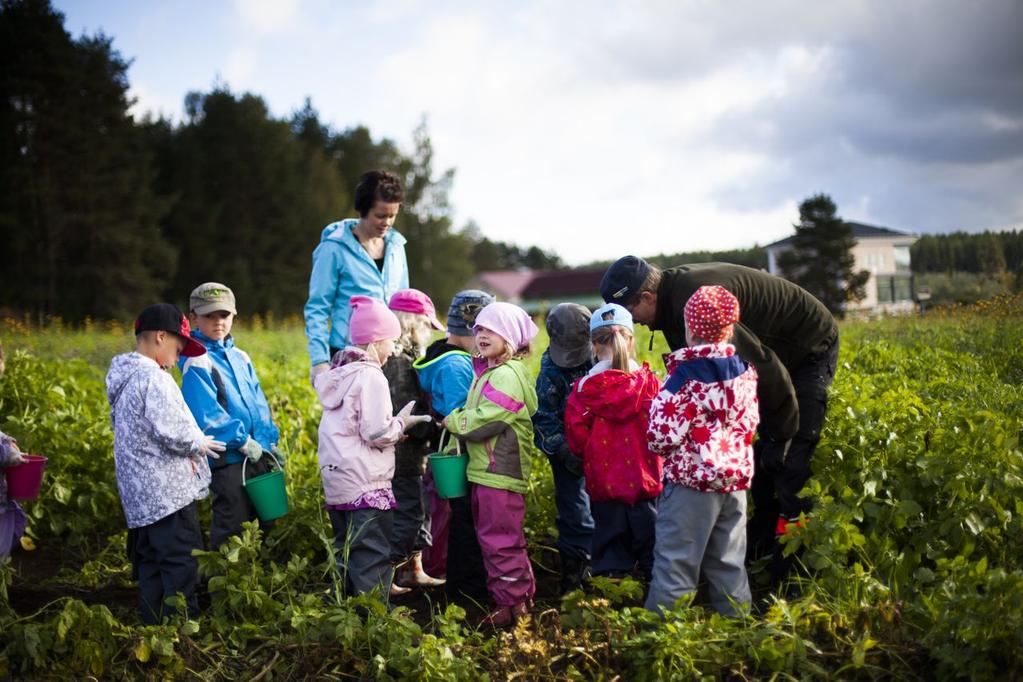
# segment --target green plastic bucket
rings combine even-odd
[[[428,459],[437,492],[441,498],[448,499],[462,497],[468,493],[468,481],[466,475],[468,456],[460,452],[460,442],[456,439],[456,453],[444,452],[444,438],[442,434],[439,451],[429,455]]]
[[[278,468],[273,471],[245,480],[245,467],[249,458],[246,457],[243,463],[243,486],[261,521],[271,521],[288,514],[289,508],[283,469],[281,464],[272,454],[268,453]]]

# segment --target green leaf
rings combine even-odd
[[[985,525],[983,522],[975,512],[969,512],[963,520],[970,532],[975,535],[979,535],[985,529]]]

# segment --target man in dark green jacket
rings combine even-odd
[[[700,263],[661,270],[636,257],[627,255],[614,263],[604,275],[600,288],[604,301],[623,304],[633,315],[635,321],[663,333],[672,351],[686,345],[683,309],[687,300],[702,285],[721,285],[739,299],[741,321],[734,326],[733,342],[740,357],[754,365],[759,375],[758,392],[761,421],[754,449],[755,471],[751,492],[755,510],[748,528],[748,556],[753,559],[773,551],[772,576],[779,580],[790,568],[782,558],[776,539],[800,514],[809,512],[810,501],[797,497],[811,474],[811,456],[819,439],[827,404],[827,392],[836,371],[839,344],[836,320],[822,303],[801,287],[777,276],[743,266],[724,263]]]

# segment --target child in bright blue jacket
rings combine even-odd
[[[226,444],[228,450],[217,460],[211,460],[212,519],[209,545],[215,550],[232,535],[240,534],[242,523],[259,518],[243,487],[243,467],[245,479],[271,471],[273,457],[282,458],[277,448],[279,431],[272,418],[266,397],[262,390],[249,356],[235,346],[231,331],[236,310],[234,293],[222,284],[211,282],[200,285],[190,294],[190,321],[194,328],[193,337],[206,347],[207,354],[191,358],[181,358],[182,390],[186,403],[203,432]],[[271,524],[261,524],[265,531]]]

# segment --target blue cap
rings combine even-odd
[[[634,331],[632,315],[621,305],[611,303],[603,306],[594,311],[590,319],[590,331],[591,333],[597,329],[615,325],[621,326],[632,332]]]
[[[611,265],[603,276],[600,285],[600,293],[605,302],[625,303],[635,299],[651,270],[649,264],[641,258],[629,255],[621,258]]]

